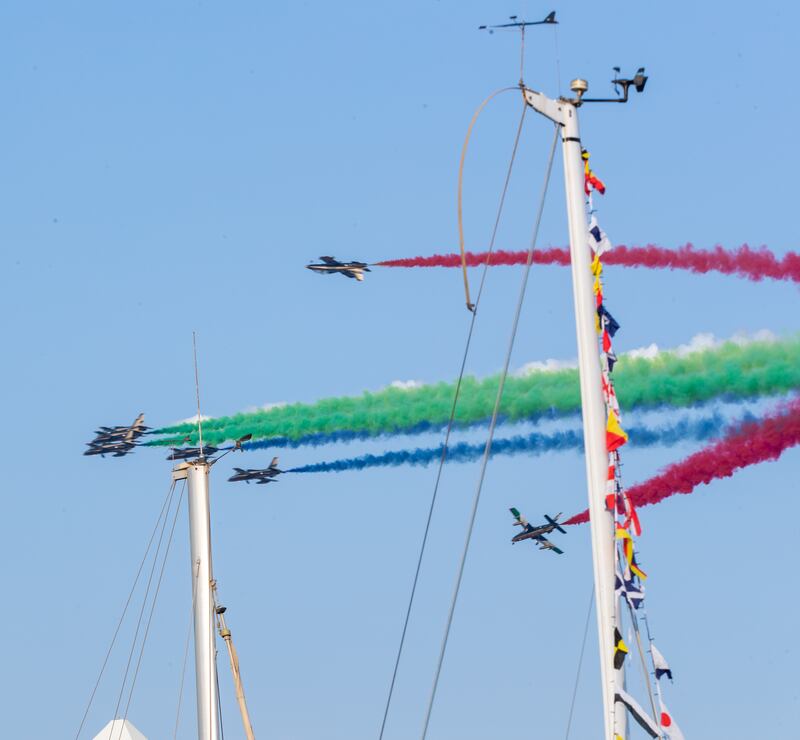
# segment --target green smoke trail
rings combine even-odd
[[[741,399],[783,393],[800,387],[800,336],[777,342],[726,343],[708,350],[682,355],[665,351],[651,359],[622,356],[614,371],[615,385],[623,409],[666,406],[685,407],[718,398]],[[409,389],[391,387],[359,396],[328,398],[309,404],[297,403],[257,412],[217,418],[204,422],[204,441],[213,445],[252,432],[254,440],[281,436],[290,440],[315,436],[320,444],[327,436],[345,432],[368,436],[437,430],[448,421],[455,385],[443,382]],[[581,408],[577,369],[552,370],[508,377],[500,414],[506,422],[576,413]],[[455,423],[463,426],[483,422],[490,416],[499,378],[493,375],[484,379],[465,378]],[[179,444],[185,435],[194,435],[195,427],[189,423],[158,429],[156,434],[171,435],[149,444]]]

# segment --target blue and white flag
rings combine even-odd
[[[598,225],[596,217],[592,214],[589,225],[589,244],[593,252],[600,256],[611,249],[612,245],[609,239],[605,233]]]
[[[664,657],[656,647],[654,643],[650,645],[655,671],[656,679],[659,680],[663,675],[667,675],[671,682],[673,678],[671,669]]]
[[[635,610],[640,607],[644,599],[644,594],[642,588],[635,585],[632,577],[626,580],[617,569],[616,575],[615,592],[617,597],[624,597],[628,604]]]

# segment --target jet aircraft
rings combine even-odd
[[[209,457],[217,453],[219,449],[211,445],[207,445],[202,448],[202,453],[199,447],[177,448],[173,447],[171,448],[171,453],[166,460],[188,460],[200,457]]]
[[[515,507],[509,509],[515,519],[514,526],[521,526],[524,530],[512,538],[512,544],[528,539],[534,539],[539,545],[539,549],[546,550],[551,550],[558,554],[562,554],[564,552],[544,537],[544,535],[555,530],[565,534],[567,532],[557,523],[561,513],[552,518],[545,514],[544,516],[548,523],[536,526],[531,525],[525,518]]]
[[[136,440],[150,428],[144,425],[144,414],[140,413],[130,426],[99,427],[95,432],[95,438],[87,444],[90,450],[85,451],[84,455],[97,455],[114,454],[114,456],[123,456],[132,450],[136,445]]]
[[[137,446],[134,442],[118,441],[98,442],[93,441],[88,444],[89,449],[82,453],[87,456],[96,455],[100,455],[104,457],[107,453],[117,457],[121,457],[132,451]]]
[[[349,278],[354,278],[358,281],[363,281],[364,277],[363,272],[370,272],[367,263],[358,261],[342,262],[330,256],[320,256],[321,263],[309,263],[306,267],[312,271],[325,274],[336,273],[342,274]]]
[[[235,473],[228,480],[232,482],[244,481],[247,483],[254,480],[256,484],[261,484],[274,483],[278,482],[275,478],[284,471],[278,469],[278,457],[274,457],[268,468],[262,469],[248,469],[234,468]]]

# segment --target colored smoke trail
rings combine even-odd
[[[403,465],[422,466],[441,460],[442,445],[432,448],[392,451],[377,455],[368,454],[352,458],[310,464],[285,471],[295,473],[310,473],[351,471],[377,467],[394,467]],[[697,420],[684,419],[676,423],[660,428],[637,427],[630,428],[631,443],[636,447],[677,444],[687,440],[705,440],[718,436],[730,423],[716,414],[708,418]],[[583,435],[581,430],[569,430],[550,434],[535,433],[494,440],[492,447],[492,457],[499,455],[514,455],[524,453],[535,455],[557,451],[583,449]],[[449,446],[447,456],[448,462],[467,462],[480,459],[484,453],[485,443],[471,443],[461,442]],[[748,414],[745,421],[755,418]]]
[[[730,343],[685,355],[665,351],[652,358],[622,356],[614,372],[620,402],[624,410],[694,406],[713,399],[743,399],[782,394],[800,387],[800,337],[778,342]],[[440,430],[448,421],[454,390],[453,383],[440,383],[405,389],[393,387],[355,397],[333,397],[310,404],[290,404],[253,413],[210,419],[203,424],[204,441],[212,445],[252,433],[255,440],[270,440],[272,445],[314,444]],[[534,372],[508,377],[500,411],[504,422],[562,417],[580,411],[580,395],[577,370],[569,368]],[[490,417],[499,379],[495,376],[483,379],[465,378],[455,421],[460,429],[483,423]],[[190,423],[159,429],[158,434],[177,435],[147,442],[151,445],[180,444],[184,435],[189,435],[193,445],[196,429]]]
[[[754,249],[745,244],[735,250],[726,250],[720,246],[710,249],[699,249],[689,243],[677,249],[669,249],[655,245],[639,246],[616,246],[604,255],[603,264],[656,269],[679,269],[701,274],[715,272],[742,277],[754,281],[759,281],[766,278],[800,282],[800,254],[791,252],[779,257],[765,247]],[[461,258],[458,253],[382,261],[376,264],[387,267],[461,267]],[[551,248],[535,251],[533,261],[537,264],[566,266],[570,264],[569,250],[565,248]],[[526,251],[501,251],[492,252],[490,265],[524,265],[528,257]],[[486,260],[487,252],[477,253],[468,252],[466,256],[468,266],[482,266]]]
[[[766,461],[777,460],[785,450],[800,444],[800,401],[796,400],[783,406],[778,412],[761,420],[748,422],[731,429],[725,438],[666,468],[663,472],[644,482],[628,489],[628,493],[636,506],[655,504],[673,495],[692,493],[698,485],[731,476],[739,469]],[[587,510],[565,521],[566,524],[578,524],[589,521],[589,514]]]

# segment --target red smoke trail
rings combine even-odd
[[[668,467],[660,474],[627,490],[636,507],[654,504],[676,494],[690,494],[699,484],[706,484],[714,480],[732,476],[738,469],[762,462],[778,459],[784,451],[800,443],[800,401],[795,401],[781,408],[779,413],[739,426],[720,441],[705,448],[683,460]],[[566,521],[565,524],[578,524],[589,521],[589,512],[587,510]]]
[[[654,245],[628,247],[623,245],[615,247],[604,255],[604,264],[661,269],[681,269],[703,274],[711,271],[743,277],[755,281],[767,278],[800,282],[800,254],[790,252],[780,258],[764,247],[752,249],[746,244],[732,251],[728,251],[719,246],[709,250],[697,249],[690,243],[675,250],[668,249]],[[448,254],[384,261],[376,264],[388,267],[459,267],[462,261],[459,254]],[[533,263],[566,265],[570,264],[569,251],[565,248],[551,248],[534,252]],[[490,265],[513,265],[526,264],[527,252],[495,251],[491,257]],[[487,253],[477,253],[468,252],[466,256],[468,266],[479,266],[485,262]]]

